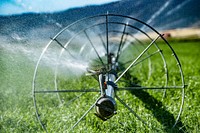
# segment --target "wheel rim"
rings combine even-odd
[[[173,124],[168,124],[175,128],[183,109],[184,97],[184,79],[182,69],[178,57],[170,45],[160,33],[147,24],[137,19],[128,16],[113,14],[106,14],[89,17],[79,20],[64,28],[46,45],[36,65],[33,80],[33,97],[37,118],[45,131],[52,131],[48,127],[58,124],[63,127],[63,130],[70,130],[78,124],[86,115],[90,117],[89,112],[95,113],[93,108],[100,95],[99,84],[95,74],[88,75],[88,71],[97,72],[101,70],[105,72],[109,72],[108,63],[108,55],[113,52],[119,62],[117,72],[118,77],[115,82],[118,86],[116,93],[116,97],[117,101],[136,116],[142,123],[148,127],[154,127],[155,120],[162,125],[164,125],[164,120],[159,120],[162,116],[157,115],[153,109],[160,111],[169,115],[174,114]],[[49,117],[53,119],[59,119],[56,124],[48,122]],[[150,101],[160,105],[150,105],[144,96],[149,97]],[[138,109],[144,110],[148,115],[142,115]],[[171,109],[172,106],[178,106],[177,111],[175,108]],[[164,99],[172,99],[172,103]],[[78,111],[69,112],[76,108]],[[169,57],[169,53],[173,55]],[[170,70],[175,67],[177,69]]]

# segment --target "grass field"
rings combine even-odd
[[[200,132],[200,113],[199,109],[200,97],[200,62],[199,58],[200,54],[200,41],[182,41],[173,41],[170,43],[176,52],[181,62],[187,86],[185,90],[186,91],[184,109],[179,124],[175,129],[170,129],[174,120],[174,117],[170,110],[170,104],[177,105],[172,102],[176,102],[176,99],[170,99],[170,97],[162,103],[158,100],[154,99],[159,99],[159,95],[153,94],[154,98],[147,98],[150,93],[142,92],[135,92],[120,95],[126,95],[125,100],[130,99],[135,103],[135,107],[141,107],[139,108],[135,108],[150,126],[150,128],[144,125],[125,109],[122,105],[118,105],[119,113],[107,121],[103,122],[92,114],[92,112],[78,125],[74,132],[146,132]],[[0,133],[21,132],[44,132],[37,120],[35,114],[35,109],[33,105],[31,85],[32,81],[33,71],[36,63],[27,59],[26,55],[18,51],[13,52],[9,51],[3,47],[0,47],[0,78],[1,82],[0,89]],[[69,125],[71,119],[65,117],[65,114],[73,112],[78,113],[85,108],[80,109],[78,105],[88,107],[92,104],[89,98],[94,94],[89,94],[84,97],[85,102],[77,102],[76,106],[72,107],[66,111],[66,106],[60,106],[53,102],[45,106],[44,112],[47,114],[52,114],[48,117],[43,119],[43,121],[50,121],[47,126],[49,132],[65,132]],[[151,100],[154,100],[154,103],[164,105],[168,103],[168,108],[159,108],[159,106],[150,104]],[[176,106],[173,106],[172,110],[176,110]],[[163,122],[162,118],[167,120],[167,122]],[[51,96],[53,95],[47,95],[47,98]],[[144,112],[140,112],[140,110],[144,110]],[[161,117],[165,114],[165,118]],[[175,68],[169,68],[172,70]],[[140,97],[142,93],[143,97]],[[132,98],[133,94],[135,97]],[[94,101],[95,97],[93,97]],[[44,104],[45,100],[43,100]]]

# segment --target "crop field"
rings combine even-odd
[[[178,123],[173,129],[172,127],[175,121],[181,97],[180,91],[173,90],[169,90],[165,99],[162,99],[162,93],[157,91],[126,91],[119,92],[119,96],[131,106],[142,119],[144,119],[147,124],[146,126],[132,114],[117,100],[118,107],[117,114],[110,119],[104,122],[94,115],[95,110],[93,110],[76,126],[72,132],[103,132],[115,132],[113,133],[130,132],[200,132],[200,112],[199,108],[200,98],[200,62],[199,58],[200,54],[200,40],[184,39],[186,40],[168,40],[178,56],[181,63],[184,75],[186,87],[185,90],[185,99],[183,111]],[[32,82],[35,64],[39,56],[35,57],[28,52],[25,53],[21,52],[17,44],[10,44],[9,48],[3,44],[0,48],[0,82],[1,80],[0,89],[0,133],[44,132],[36,117],[34,103],[33,105],[32,90]],[[54,94],[46,94],[42,96],[38,95],[39,99],[38,102],[42,105],[38,108],[42,112],[40,115],[47,128],[48,132],[66,132],[74,124],[77,120],[76,116],[81,117],[86,110],[93,104],[98,97],[93,92],[83,95],[80,101],[75,101],[74,105],[67,106],[67,104],[59,104],[58,97]],[[89,78],[82,78],[74,81],[65,80],[59,85],[62,87],[68,86],[67,82],[75,82],[69,87],[86,86],[93,86],[98,87],[98,82],[95,81],[88,83]],[[143,81],[142,84],[149,84],[149,82],[158,85],[157,78],[162,79],[163,77],[159,73],[154,73],[154,76],[146,82],[147,78],[138,76],[139,82]],[[59,96],[64,98],[64,102],[70,99],[73,95],[66,97],[62,94]],[[174,67],[170,67],[170,60],[168,65],[171,72],[176,71]],[[173,81],[169,82],[180,82],[180,79],[175,77]],[[142,73],[147,73],[149,72],[145,69],[139,72]],[[41,53],[41,49],[36,49],[36,53]],[[152,58],[152,61],[157,62],[157,58]],[[79,81],[84,84],[75,84]],[[120,82],[119,87],[124,84]],[[73,112],[75,115],[69,115]],[[136,79],[132,79],[128,77],[131,80],[138,80]],[[27,45],[25,49],[29,49]],[[47,75],[46,80],[49,80]],[[73,94],[77,96],[78,94]]]

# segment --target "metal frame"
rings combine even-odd
[[[141,121],[148,126],[144,120],[138,116],[136,112],[135,112],[120,98],[118,96],[115,92],[118,91],[131,90],[152,89],[163,89],[165,95],[167,89],[182,89],[182,96],[178,115],[175,122],[173,127],[175,127],[178,121],[183,110],[184,99],[185,93],[184,91],[185,87],[185,83],[183,73],[180,62],[174,50],[173,49],[163,36],[162,34],[146,23],[142,21],[132,17],[124,15],[112,14],[107,13],[107,14],[98,15],[84,18],[77,21],[64,28],[50,40],[50,42],[46,45],[41,54],[36,65],[33,77],[32,90],[34,106],[35,106],[37,119],[38,119],[43,129],[47,132],[46,126],[45,126],[40,118],[40,113],[37,104],[36,94],[54,93],[58,94],[58,98],[60,93],[67,93],[80,92],[81,94],[89,92],[100,92],[100,97],[90,107],[82,116],[73,126],[72,129],[89,113],[89,111],[93,109],[98,102],[100,98],[104,95],[111,97],[113,99],[117,99],[121,103],[132,113]],[[101,73],[95,72],[91,74],[98,74],[99,76],[100,89],[92,88],[88,89],[72,90],[74,89],[68,90],[59,90],[57,87],[57,77],[58,65],[56,66],[55,71],[55,78],[54,82],[55,86],[55,90],[49,90],[41,91],[36,89],[36,81],[38,73],[38,68],[43,57],[45,53],[48,49],[52,42],[56,42],[62,49],[60,52],[58,60],[58,63],[64,51],[68,53],[72,58],[76,59],[76,56],[71,53],[67,47],[73,39],[81,34],[85,34],[85,38],[89,41],[89,43],[94,50],[99,60],[104,68]],[[126,74],[129,69],[145,60],[150,59],[150,57],[155,55],[159,52],[161,59],[162,57],[163,64],[165,71],[166,77],[165,86],[156,86],[152,87],[144,86],[124,87],[124,88],[113,87],[113,85],[107,84],[107,90],[104,90],[101,83],[103,75],[105,76],[105,80],[102,82],[112,82],[114,85],[117,84],[120,79]],[[131,33],[125,30],[129,28],[133,29],[145,35],[151,42],[135,59],[131,61],[130,65],[119,75],[116,75],[110,72],[118,73],[115,66],[122,51],[124,44],[124,37],[128,35],[136,39],[136,41],[140,41],[133,35],[136,33]],[[156,42],[160,38],[163,40],[171,51],[177,63],[179,69],[182,85],[180,86],[169,86],[168,83],[169,76],[168,73],[168,69],[169,69],[167,65],[166,60],[162,51],[156,43]],[[105,64],[94,45],[90,37],[87,33],[87,30],[91,29],[94,27],[102,26],[100,25],[104,25],[106,29],[106,33],[102,33],[98,36],[106,35],[106,42],[102,41],[102,45],[104,45],[106,51],[107,59],[107,63]],[[98,18],[105,18],[104,22],[97,23],[85,27],[72,36],[64,45],[57,39],[62,33],[67,31],[71,27],[75,26],[85,21],[89,21]],[[110,59],[110,54],[109,43],[109,33],[113,32],[122,33],[120,40],[119,45],[117,52],[117,57]],[[157,34],[157,37],[153,39],[142,29],[138,28],[133,25],[123,22],[119,22],[109,21],[109,18],[114,18],[112,17],[116,17],[124,19],[129,19],[141,24],[147,27]],[[113,25],[112,24],[124,26],[123,31],[109,31],[109,25]],[[153,46],[158,50],[153,53],[149,54],[148,49]],[[147,53],[146,57],[141,59],[142,56]],[[114,60],[114,62],[110,62],[110,60]]]

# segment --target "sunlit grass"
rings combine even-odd
[[[119,92],[119,96],[129,104],[140,116],[146,120],[150,127],[146,126],[127,110],[123,105],[118,102],[118,113],[106,122],[104,122],[94,115],[95,111],[94,108],[73,131],[76,132],[131,132],[175,132],[182,131],[181,129],[187,130],[187,132],[198,132],[200,129],[200,113],[199,109],[200,97],[200,62],[199,58],[200,54],[200,42],[189,42],[174,42],[170,43],[176,52],[181,62],[187,86],[186,91],[185,101],[183,114],[181,116],[182,127],[179,126],[173,130],[170,127],[174,121],[169,121],[175,116],[170,114],[175,110],[176,112],[176,105],[180,101],[176,99],[171,99],[172,96],[178,94],[174,91],[169,92],[168,96],[165,101],[160,101],[162,98],[162,92],[157,92],[146,91],[142,92]],[[4,133],[5,132],[44,132],[37,120],[35,114],[35,110],[32,99],[31,90],[31,86],[34,64],[26,62],[26,58],[19,53],[11,55],[5,51],[1,50],[1,55],[0,59],[1,67],[1,73],[0,77],[1,81],[0,100],[0,132]],[[73,125],[76,120],[90,107],[99,95],[99,93],[88,93],[90,94],[83,95],[80,100],[75,101],[75,103],[69,106],[64,101],[61,105],[57,95],[50,94],[46,95],[38,102],[44,106],[40,106],[40,111],[42,111],[41,117],[47,127],[49,132],[64,132],[71,128],[70,125]],[[163,77],[159,75],[155,75],[149,82],[155,79],[154,84],[156,84],[156,77]],[[156,103],[156,105],[146,102],[148,101]],[[147,77],[140,77],[140,79],[147,79]],[[87,85],[89,86],[93,86],[93,82]],[[70,115],[72,112],[78,116]],[[70,87],[75,87],[76,83],[75,83]],[[64,89],[66,84],[62,83]],[[85,84],[78,84],[81,86],[85,86]],[[172,72],[175,68],[170,68]],[[148,97],[150,94],[154,98]],[[50,96],[51,102],[48,101]],[[158,105],[167,105],[167,107],[163,106]],[[164,119],[169,119],[169,120],[161,120]],[[169,50],[164,52],[170,52]],[[77,96],[78,94],[72,94]]]

